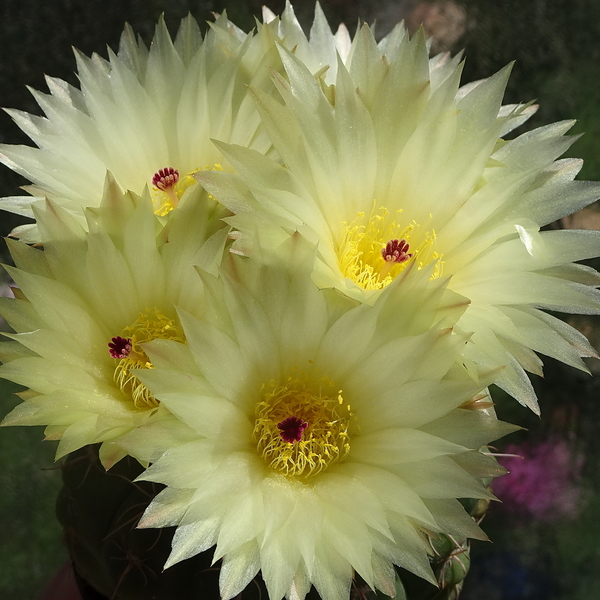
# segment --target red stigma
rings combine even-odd
[[[110,355],[114,358],[119,359],[123,359],[127,357],[131,353],[132,347],[130,338],[125,338],[118,336],[111,338],[111,342],[108,343],[109,351]]]
[[[160,190],[164,191],[176,185],[179,180],[179,171],[171,167],[167,167],[162,169],[155,173],[152,179],[152,184]]]
[[[276,425],[281,430],[280,435],[283,440],[292,444],[301,441],[304,430],[308,427],[308,423],[300,418],[292,416],[287,418]]]
[[[407,253],[409,246],[405,239],[400,240],[394,239],[389,241],[381,251],[383,259],[387,262],[393,262],[400,263],[405,262],[410,259],[413,255],[412,253]]]

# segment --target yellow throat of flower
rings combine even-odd
[[[156,308],[152,310],[146,309],[147,313],[141,313],[133,324],[124,328],[121,336],[113,337],[109,345],[109,352],[116,362],[114,374],[114,380],[119,387],[132,401],[136,408],[143,410],[157,407],[159,403],[151,394],[147,387],[139,381],[132,370],[137,369],[153,369],[154,367],[140,345],[155,339],[168,339],[182,342],[186,341],[174,322]]]
[[[185,191],[190,187],[197,184],[197,180],[192,176],[199,171],[204,170],[223,170],[221,165],[216,163],[212,166],[205,166],[204,169],[197,168],[180,178],[179,170],[170,167],[166,167],[156,172],[152,179],[152,196],[155,209],[156,216],[165,216],[175,208],[176,208]]]
[[[414,263],[419,270],[435,261],[432,278],[438,278],[442,272],[442,256],[436,250],[436,235],[433,229],[426,231],[415,221],[403,225],[401,210],[391,214],[386,207],[374,208],[369,216],[361,211],[351,223],[343,223],[343,234],[337,250],[340,268],[342,274],[364,289],[369,290],[382,289],[391,283],[409,264]]]
[[[286,476],[303,479],[316,475],[333,463],[343,460],[350,451],[349,429],[355,418],[344,398],[342,390],[338,390],[332,381],[324,377],[314,381],[307,374],[295,371],[280,386],[273,380],[262,386],[261,400],[256,407],[256,417],[253,438],[257,445],[257,451],[271,469]]]

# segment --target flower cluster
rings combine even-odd
[[[500,459],[501,464],[509,471],[508,475],[497,480],[494,484],[494,491],[503,501],[503,507],[516,514],[544,522],[549,522],[562,518],[575,519],[582,509],[583,491],[580,483],[584,457],[582,453],[575,451],[573,441],[556,436],[552,436],[538,444],[526,443],[519,445],[511,444],[505,448],[506,455]]]
[[[100,458],[107,469],[129,453],[147,468],[140,478],[166,485],[143,514],[139,527],[177,527],[165,568],[214,547],[223,599],[234,598],[261,571],[271,599],[303,599],[313,585],[324,600],[347,600],[355,572],[372,588],[394,596],[396,564],[436,584],[430,565],[431,537],[440,534],[487,539],[457,498],[494,498],[485,485],[504,471],[484,448],[515,428],[498,420],[486,388],[494,382],[536,412],[539,406],[526,372],[541,373],[538,351],[585,370],[581,357],[596,355],[583,336],[543,310],[600,313],[599,273],[574,262],[600,254],[598,232],[540,231],[542,227],[600,197],[599,185],[574,180],[581,163],[573,159],[557,160],[573,140],[565,135],[572,123],[557,123],[507,140],[503,137],[534,113],[533,105],[501,105],[508,70],[462,88],[460,57],[430,56],[421,31],[410,38],[401,24],[378,43],[366,25],[352,38],[343,26],[333,35],[318,4],[310,37],[304,35],[289,4],[279,18],[266,9],[256,31],[247,35],[221,15],[203,38],[193,18],[185,18],[173,41],[161,20],[149,51],[127,27],[118,50],[107,59],[77,55],[81,90],[49,77],[50,95],[33,92],[46,117],[10,112],[39,148],[1,146],[0,160],[30,180],[29,195],[1,199],[1,208],[34,218],[8,242],[16,267],[7,267],[17,286],[14,299],[0,298],[0,312],[14,330],[2,344],[0,375],[29,388],[3,425],[45,425],[47,438],[59,440],[57,459],[87,444],[100,444]]]

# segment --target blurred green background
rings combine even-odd
[[[563,119],[577,119],[573,133],[587,132],[570,150],[570,155],[586,159],[580,179],[600,179],[600,2],[596,0],[437,0],[323,0],[322,7],[333,26],[344,20],[352,33],[359,18],[375,25],[377,35],[382,36],[403,17],[412,31],[421,23],[435,39],[434,50],[466,51],[465,82],[488,76],[510,62],[516,61],[506,95],[506,103],[537,99],[541,107],[527,128]],[[582,476],[576,480],[581,500],[577,516],[550,522],[524,519],[494,506],[483,525],[495,544],[476,543],[473,550],[473,566],[462,596],[465,600],[580,600],[600,599],[600,577],[596,569],[600,561],[600,437],[597,432],[600,425],[599,380],[554,363],[548,365],[546,379],[536,381],[543,412],[541,421],[513,403],[498,401],[501,418],[527,426],[529,432],[516,434],[507,443],[561,436],[583,457]],[[89,55],[95,51],[106,57],[106,45],[116,49],[125,20],[149,43],[155,23],[162,12],[173,33],[180,19],[189,12],[202,23],[226,8],[231,19],[246,31],[254,26],[253,15],[260,15],[262,0],[230,1],[153,0],[2,0],[0,11],[0,106],[17,108],[36,114],[41,113],[25,86],[45,90],[44,73],[77,83],[71,45]],[[35,427],[0,430],[0,599],[33,600],[67,557],[53,510],[60,483],[60,472],[53,463],[54,443],[41,443],[43,431]],[[600,212],[594,207],[555,227],[600,228]],[[7,115],[0,114],[0,143],[29,143]],[[0,195],[14,195],[25,181],[6,168],[0,168]],[[0,381],[0,416],[4,416],[17,402],[14,385]],[[580,316],[571,320],[600,347],[597,320]],[[315,3],[311,0],[295,2],[296,12],[304,26],[310,26]],[[0,228],[3,236],[22,221],[4,212],[0,215]],[[266,3],[277,14],[285,3],[280,0]],[[4,246],[0,252],[4,263],[8,260]]]

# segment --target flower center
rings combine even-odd
[[[342,274],[366,290],[382,289],[390,283],[414,260],[418,270],[436,261],[432,278],[440,277],[442,270],[442,256],[435,251],[436,234],[434,230],[423,232],[416,221],[403,226],[400,209],[394,214],[390,214],[384,206],[377,210],[373,209],[369,216],[362,212],[350,223],[343,222],[344,231],[337,253]]]
[[[350,451],[349,428],[355,417],[342,395],[331,380],[325,377],[313,382],[305,373],[294,372],[282,385],[277,385],[274,380],[262,386],[261,400],[256,407],[256,418],[253,436],[258,452],[272,469],[286,476],[304,479],[317,474],[333,463],[343,460]]]
[[[196,169],[181,178],[178,170],[172,167],[166,167],[157,171],[152,178],[152,183],[153,189],[152,193],[155,210],[155,214],[159,216],[165,216],[177,206],[182,196],[187,189],[198,182],[192,175],[202,169]],[[215,164],[212,166],[206,166],[203,170],[222,170],[221,164]]]
[[[136,321],[131,325],[124,328],[121,336],[113,337],[108,345],[110,355],[117,361],[114,373],[114,380],[122,391],[131,398],[135,407],[139,409],[156,408],[159,403],[151,394],[147,387],[139,381],[132,370],[137,369],[150,369],[154,368],[140,344],[156,339],[169,339],[181,342],[185,342],[174,321],[168,318],[155,307],[153,311],[148,308],[146,313],[140,313]]]
[[[293,443],[301,441],[304,430],[308,427],[308,423],[305,421],[297,417],[289,417],[276,426],[281,430],[280,437],[285,441],[293,444]]]
[[[166,167],[168,168],[160,169],[153,177],[152,182],[155,187],[160,190],[165,191],[171,190],[176,185],[179,180],[179,171],[171,167]]]
[[[132,348],[131,343],[131,338],[125,338],[118,336],[112,338],[108,345],[109,347],[109,352],[112,357],[118,359],[123,359],[129,356],[131,352]]]
[[[405,262],[410,259],[413,255],[412,253],[408,253],[409,245],[405,239],[399,240],[395,239],[389,241],[381,251],[382,257],[386,262],[395,263],[393,262],[400,263]]]

